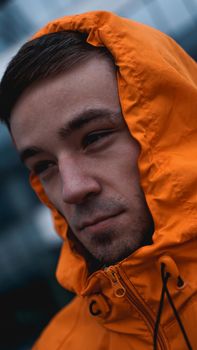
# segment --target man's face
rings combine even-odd
[[[35,84],[26,90],[20,98],[13,111],[11,119],[11,131],[17,148],[30,171],[38,175],[50,200],[66,219],[74,235],[93,256],[103,263],[108,264],[114,263],[124,258],[143,245],[149,243],[152,229],[152,219],[149,211],[140,185],[137,161],[139,154],[139,146],[130,134],[121,113],[117,88],[116,73],[112,63],[105,57],[92,57],[87,62],[79,64],[68,72]]]

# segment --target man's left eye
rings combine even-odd
[[[89,145],[94,143],[105,137],[109,136],[111,133],[111,131],[104,131],[100,132],[97,132],[89,134],[86,136],[85,137],[83,141],[83,146],[86,147]]]

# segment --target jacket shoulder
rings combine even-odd
[[[79,297],[75,297],[73,300],[54,316],[47,326],[43,331],[38,339],[32,348],[32,350],[53,350],[60,349],[65,340],[69,335],[75,327],[78,319],[78,316],[81,310],[83,300]]]
[[[87,304],[83,297],[77,296],[72,300],[70,304],[66,305],[51,321],[41,334],[32,349],[33,350],[67,350],[65,349],[74,350],[78,350],[80,344],[81,348],[90,349],[94,348],[95,344],[95,338],[99,344],[100,344],[105,336],[106,331],[104,327],[91,316],[88,310]]]

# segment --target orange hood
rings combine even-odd
[[[118,70],[117,74],[119,93],[123,116],[133,137],[137,139],[141,146],[141,153],[139,159],[139,165],[141,184],[155,224],[155,231],[153,237],[153,245],[142,247],[120,263],[131,275],[135,284],[140,288],[148,283],[147,271],[151,273],[154,280],[157,261],[162,255],[171,255],[181,269],[183,275],[190,280],[196,291],[196,287],[195,260],[196,262],[197,210],[197,121],[196,115],[197,105],[197,71],[195,62],[170,38],[164,34],[154,29],[108,12],[100,11],[59,18],[51,22],[38,32],[33,38],[49,33],[64,30],[74,30],[88,33],[88,42],[95,46],[106,46],[113,56]],[[40,198],[51,210],[57,232],[63,239],[63,246],[57,270],[57,276],[60,283],[66,288],[79,294],[88,295],[94,288],[97,272],[89,277],[86,261],[73,249],[73,245],[67,238],[67,223],[57,212],[49,202],[37,177],[31,177],[31,183]]]

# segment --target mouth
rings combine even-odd
[[[106,216],[106,214],[104,217],[104,215],[94,219],[93,220],[84,222],[80,227],[80,232],[93,232],[91,233],[98,231],[108,228],[111,224],[112,225],[113,220],[123,212],[120,212],[115,214]]]

